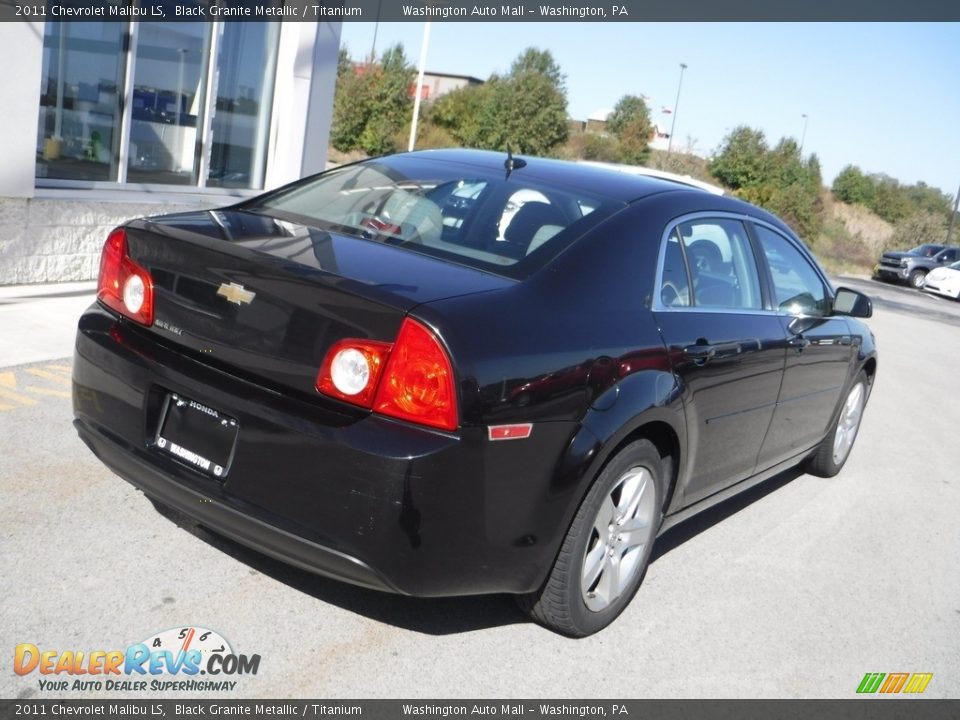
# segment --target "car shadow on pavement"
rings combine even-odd
[[[718,504],[695,515],[667,530],[656,540],[651,557],[651,563],[682,544],[724,520],[729,518],[770,494],[780,489],[805,473],[802,469],[796,467],[784,471]]]
[[[313,574],[269,557],[214,532],[171,509],[154,504],[160,514],[184,530],[260,573],[319,600],[374,620],[417,632],[440,636],[529,622],[510,596],[504,594],[445,598],[415,598],[365,589]],[[655,542],[651,563],[695,536],[739,512],[803,474],[800,469],[792,469],[779,474],[669,529]]]

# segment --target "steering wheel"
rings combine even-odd
[[[681,292],[671,281],[664,281],[661,287],[661,303],[666,307],[687,306],[689,303],[686,290]]]

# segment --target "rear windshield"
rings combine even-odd
[[[523,277],[543,266],[564,247],[624,205],[590,193],[542,183],[521,168],[492,175],[489,170],[465,164],[427,161],[407,156],[397,156],[345,167],[311,178],[246,204],[243,209],[318,227],[338,233],[384,243],[512,277]]]

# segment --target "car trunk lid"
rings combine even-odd
[[[393,342],[404,316],[417,305],[439,299],[494,290],[511,285],[515,281],[372,241],[339,235],[315,228],[238,210],[225,210],[181,214],[136,221],[126,226],[131,257],[150,271],[155,287],[155,317],[151,332],[191,352],[195,357],[262,382],[317,397],[314,387],[318,370],[328,349],[338,340],[349,337]]]

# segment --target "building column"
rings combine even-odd
[[[320,22],[316,23],[282,23],[271,129],[271,139],[265,189],[273,188],[325,169],[331,122],[341,30],[341,22]]]

